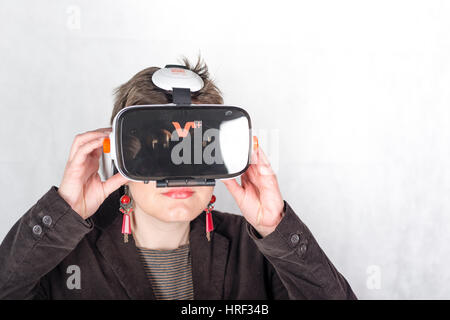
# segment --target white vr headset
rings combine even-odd
[[[227,179],[237,177],[248,168],[253,145],[258,143],[252,140],[251,123],[250,117],[244,109],[234,106],[215,104],[191,104],[192,94],[200,91],[204,85],[202,78],[197,74],[184,66],[174,65],[167,65],[154,73],[152,77],[153,84],[170,95],[173,102],[168,104],[128,106],[118,112],[113,121],[110,137],[105,140],[101,165],[103,179],[107,178],[118,172],[131,181],[156,181],[156,187],[187,186],[208,186],[215,185],[215,179]]]

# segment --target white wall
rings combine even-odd
[[[4,237],[15,221],[53,185],[59,184],[74,134],[107,125],[112,107],[112,90],[143,68],[174,63],[183,54],[194,60],[201,52],[225,97],[225,103],[243,106],[250,112],[255,127],[278,135],[280,143],[267,146],[274,160],[278,154],[277,172],[283,195],[307,224],[331,260],[346,277],[360,298],[445,298],[450,299],[450,235],[450,177],[447,165],[450,160],[449,126],[450,80],[450,1],[220,1],[79,1],[34,1],[0,0],[0,193],[3,199],[0,220],[0,238]],[[238,209],[222,184],[217,183],[218,209],[238,213]],[[269,139],[260,138],[263,146]]]

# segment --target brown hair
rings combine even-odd
[[[128,106],[134,105],[153,104],[165,104],[171,102],[167,94],[154,85],[151,79],[154,72],[161,68],[156,67],[149,67],[139,72],[135,75],[127,82],[118,87],[114,92],[115,99],[114,106],[110,120],[111,124],[116,114],[122,109]],[[193,98],[193,102],[208,104],[223,104],[223,98],[221,92],[210,78],[208,68],[204,61],[199,56],[195,66],[191,65],[187,58],[183,56],[182,61],[186,67],[200,76],[204,82],[204,86]]]

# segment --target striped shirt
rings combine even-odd
[[[153,291],[157,300],[193,300],[193,288],[191,262],[190,248],[189,243],[172,250],[158,250],[142,248],[137,248],[147,276],[151,283]]]

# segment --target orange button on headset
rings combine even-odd
[[[103,152],[106,153],[110,153],[110,138],[105,138],[103,141]]]

